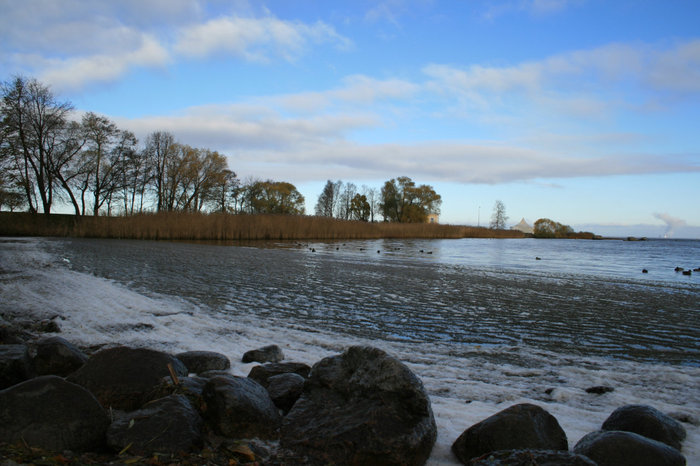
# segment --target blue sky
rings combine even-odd
[[[80,111],[101,113],[142,138],[154,130],[170,130],[180,142],[222,151],[238,176],[291,181],[304,194],[310,212],[326,179],[349,181],[378,188],[388,179],[404,175],[433,186],[443,199],[441,222],[459,224],[487,224],[496,200],[503,200],[511,223],[544,217],[601,234],[700,237],[700,1],[623,0],[319,1],[71,0],[0,0],[0,80],[21,74],[38,78]]]

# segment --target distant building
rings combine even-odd
[[[440,215],[432,213],[434,214],[428,214],[427,218],[426,223],[436,224],[439,223],[439,216]]]
[[[517,224],[511,227],[511,229],[520,231],[527,234],[533,234],[534,232],[534,228],[527,223],[523,217],[520,222]]]

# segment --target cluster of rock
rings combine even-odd
[[[51,337],[30,345],[18,344],[0,345],[0,442],[19,443],[52,451],[103,451],[147,457],[160,454],[160,460],[175,459],[188,452],[225,445],[230,451],[249,452],[245,460],[267,464],[370,464],[421,465],[427,461],[438,434],[430,403],[421,381],[401,362],[376,348],[358,346],[309,366],[298,362],[282,362],[282,352],[276,345],[247,353],[243,359],[263,363],[253,367],[247,378],[229,374],[230,362],[226,356],[211,352],[188,352],[175,355],[144,348],[115,347],[99,350],[89,357],[61,337]]]
[[[452,445],[452,451],[465,464],[476,466],[532,465],[613,466],[682,466],[686,464],[685,457],[680,453],[681,443],[687,434],[679,422],[651,407],[640,405],[628,405],[614,411],[602,425],[601,430],[587,434],[569,451],[567,437],[556,419],[550,413],[538,406],[530,404],[519,404],[510,407],[468,428]]]
[[[230,360],[220,353],[196,351],[173,355],[145,348],[113,347],[97,351],[89,357],[62,337],[49,337],[30,343],[0,344],[0,442],[20,443],[53,451],[110,451],[115,455],[160,455],[162,461],[205,448],[227,447],[230,452],[244,453],[243,460],[273,464],[421,465],[427,461],[436,439],[437,429],[429,398],[421,382],[404,364],[377,348],[358,346],[309,366],[298,362],[285,362],[281,349],[274,345],[245,353],[243,362],[257,362],[246,378],[229,374]],[[598,431],[584,436],[570,452],[566,435],[555,418],[539,406],[518,403],[466,429],[452,445],[452,451],[462,463],[472,465],[636,465],[685,465],[685,459],[679,451],[686,432],[679,422],[648,406],[626,406],[613,412]]]

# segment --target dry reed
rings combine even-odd
[[[131,239],[237,241],[258,240],[332,240],[402,238],[440,239],[445,238],[523,238],[525,234],[514,230],[495,230],[479,227],[433,224],[372,223],[356,221],[347,221],[323,217],[292,215],[236,215],[216,213],[210,214],[172,212],[113,217],[102,217],[63,215],[36,215],[25,213],[0,213],[0,236],[58,236]]]

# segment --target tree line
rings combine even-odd
[[[440,213],[441,197],[430,185],[418,185],[408,177],[402,176],[386,181],[380,190],[363,186],[360,192],[353,182],[334,181],[328,180],[319,197],[315,207],[315,212],[317,216],[332,217],[348,220],[370,221],[374,222],[376,217],[381,215],[385,221],[405,223],[425,223],[431,214],[437,215]]]
[[[88,111],[76,122],[74,108],[70,102],[58,100],[49,87],[34,79],[19,76],[0,85],[0,209],[49,213],[59,203],[71,206],[76,215],[131,215],[144,212],[168,212],[173,211],[290,214],[304,214],[305,199],[293,184],[282,181],[250,179],[243,181],[229,168],[226,156],[210,149],[194,147],[176,141],[174,135],[165,131],[153,131],[141,143],[131,131],[120,128],[109,118]],[[315,214],[319,216],[373,222],[381,216],[385,222],[424,223],[430,214],[440,214],[441,198],[430,185],[418,185],[408,177],[402,176],[385,182],[381,189],[364,186],[360,189],[352,182],[328,180],[316,203]]]
[[[141,144],[132,132],[120,128],[108,118],[87,111],[78,122],[72,119],[74,108],[70,102],[58,100],[48,87],[35,79],[17,77],[1,84],[0,90],[0,208],[49,214],[57,201],[71,205],[76,215],[120,214],[125,215],[156,211],[221,212],[257,214],[305,214],[305,199],[293,184],[282,181],[251,179],[243,181],[229,168],[226,156],[210,149],[193,147],[176,141],[174,135],[165,131],[152,131]],[[385,222],[424,223],[430,216],[440,214],[441,196],[429,185],[418,185],[407,176],[387,180],[380,189],[363,186],[359,189],[353,182],[327,180],[314,208],[316,216],[372,222],[381,216]],[[571,227],[545,218],[535,221],[533,236],[543,238],[562,238],[595,236],[588,232],[575,233]],[[504,204],[500,200],[495,202],[490,229],[505,230],[507,218]]]
[[[59,101],[47,86],[34,79],[18,77],[2,84],[0,107],[0,209],[50,213],[58,200],[70,204],[76,215],[133,214],[148,211],[219,211],[239,213],[272,213],[299,214],[304,212],[304,198],[290,182],[250,179],[242,182],[229,167],[226,156],[210,149],[193,147],[177,142],[171,132],[153,131],[141,145],[132,132],[118,128],[110,119],[91,112],[84,114],[80,121],[71,120],[74,108],[70,102]]]

